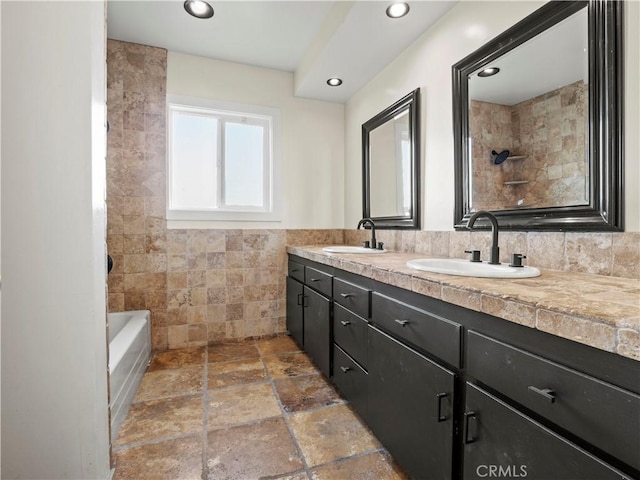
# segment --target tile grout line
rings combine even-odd
[[[282,417],[288,430],[294,445],[300,457],[304,472],[308,479],[311,479],[310,469],[297,438],[291,425],[289,420],[289,416],[286,411],[278,394],[275,385],[274,380],[264,360],[264,356],[260,352],[260,358],[267,372],[269,383],[281,411]],[[285,471],[281,476],[285,474]]]
[[[207,432],[208,410],[208,345],[205,349],[205,354],[203,372],[203,381],[202,388],[203,400],[202,398],[203,405],[202,424],[203,422],[201,439],[202,441],[202,464],[201,479],[206,480],[208,477],[207,465],[208,459],[208,437]]]

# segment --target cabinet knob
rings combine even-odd
[[[346,373],[352,369],[350,367],[346,367],[343,366],[339,368],[341,369],[343,373]]]
[[[339,322],[344,326],[347,326],[351,324],[351,322],[349,321],[343,321]]]
[[[409,322],[408,320],[396,319],[395,318],[395,322],[399,324],[403,327],[407,325]]]

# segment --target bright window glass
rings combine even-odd
[[[277,183],[279,116],[278,110],[263,107],[218,105],[214,102],[190,97],[170,96],[168,104],[168,166],[167,173],[169,190],[167,220],[278,221],[277,199],[275,195]]]

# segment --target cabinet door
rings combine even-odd
[[[412,478],[436,480],[452,478],[453,422],[454,389],[455,377],[453,373],[407,347],[373,327],[369,327],[368,418],[370,427],[377,437]]]
[[[328,377],[330,376],[331,340],[330,334],[331,328],[331,303],[329,299],[318,293],[304,285],[304,349],[308,354],[320,370]]]
[[[610,466],[516,410],[490,394],[475,386],[467,383],[467,389],[464,434],[464,480],[493,477],[514,478],[521,477],[530,480],[599,480],[628,478]]]
[[[351,404],[361,418],[368,422],[368,418],[367,403],[368,399],[367,390],[367,374],[360,366],[360,365],[345,353],[338,345],[334,344],[333,351],[333,375],[332,379],[342,394]]]
[[[303,315],[303,285],[299,282],[288,276],[286,279],[286,302],[286,327],[292,337],[300,347],[305,346],[303,342],[304,338],[303,334],[304,330]]]

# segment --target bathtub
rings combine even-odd
[[[111,428],[111,441],[114,442],[145,371],[149,361],[151,352],[150,317],[150,312],[145,310],[127,312],[109,313],[107,317],[109,325],[109,373]]]

